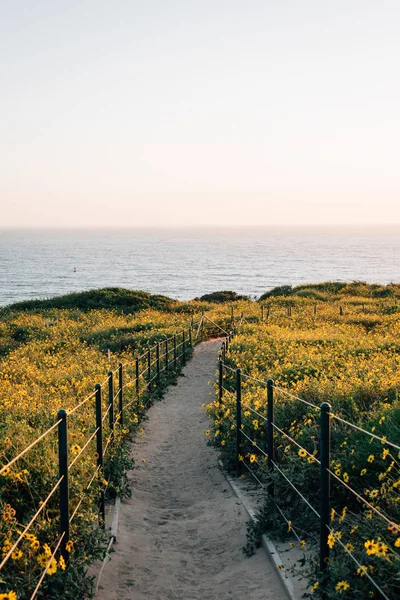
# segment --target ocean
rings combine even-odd
[[[400,281],[400,226],[375,227],[281,227],[235,229],[137,230],[133,229],[109,230],[0,230],[0,306],[23,300],[50,297],[71,292],[103,287],[122,287],[166,295],[179,299],[190,299],[216,290],[233,290],[239,293],[257,297],[267,290],[282,284],[295,284],[335,280],[342,281],[363,280],[368,282],[387,283]]]

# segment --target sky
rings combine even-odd
[[[396,0],[163,0],[1,0],[0,15],[0,227],[165,227],[350,224],[400,223],[400,76],[400,2]]]

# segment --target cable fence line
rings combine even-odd
[[[363,495],[359,493],[334,471],[331,455],[331,433],[332,423],[338,421],[384,444],[400,450],[398,445],[384,438],[374,434],[332,413],[330,404],[324,402],[318,406],[275,385],[273,379],[263,379],[252,376],[244,372],[228,358],[230,345],[235,334],[233,330],[222,343],[219,354],[217,378],[217,399],[215,403],[216,426],[220,427],[226,418],[228,429],[237,430],[233,435],[235,471],[239,478],[242,474],[244,468],[267,494],[277,511],[289,526],[289,531],[294,531],[291,521],[285,518],[280,506],[276,488],[281,478],[294,493],[300,503],[309,509],[319,523],[318,551],[319,557],[318,561],[322,590],[328,585],[330,578],[330,550],[333,546],[332,532],[337,537],[330,524],[334,511],[332,507],[331,478],[340,486],[387,524],[389,529],[400,534],[400,525],[375,506]],[[311,438],[315,449],[312,453],[276,423],[275,412],[276,396],[281,393],[294,402],[306,405],[318,413],[319,433]],[[284,461],[286,449],[277,452],[280,435],[296,446],[298,455],[310,464],[314,464],[319,472],[319,488],[314,490],[311,502],[307,498],[307,493],[302,492],[300,487],[291,480],[290,470],[285,472]],[[266,396],[266,416],[259,411],[259,396],[254,396],[256,387],[243,387],[243,381],[250,380],[257,384]],[[385,599],[388,597],[373,577],[369,576],[368,580]],[[344,544],[340,544],[360,568],[364,569]],[[252,396],[257,398],[254,409],[250,404]],[[228,400],[226,414],[224,409],[225,395]],[[246,401],[242,401],[243,389],[246,393]],[[260,455],[263,459],[260,463],[257,459]],[[256,417],[260,420],[248,421]],[[391,557],[396,560],[396,552]],[[255,434],[258,429],[260,435]]]
[[[109,483],[105,481],[103,473],[111,457],[110,450],[118,445],[128,431],[124,429],[124,419],[138,418],[158,396],[169,382],[170,378],[174,379],[189,358],[193,347],[200,339],[194,340],[193,332],[196,325],[192,318],[188,326],[177,330],[174,334],[150,346],[139,356],[134,357],[132,361],[124,364],[120,361],[117,368],[108,372],[107,376],[102,382],[95,385],[93,391],[70,410],[60,409],[57,414],[56,422],[34,440],[16,456],[4,464],[0,470],[0,474],[8,474],[12,466],[19,460],[23,458],[43,440],[53,433],[57,434],[57,440],[53,447],[58,451],[58,477],[50,492],[23,527],[16,540],[8,545],[0,563],[0,571],[4,568],[26,535],[49,506],[56,515],[59,537],[52,553],[31,595],[31,600],[37,596],[47,573],[58,551],[61,559],[68,568],[69,556],[68,548],[71,536],[70,527],[74,519],[82,512],[85,500],[93,501],[92,497],[97,497],[98,513],[98,526],[105,530],[105,496]],[[90,406],[93,417],[93,429],[81,446],[69,443],[68,436],[69,425],[74,426],[76,420],[71,420],[84,407]],[[90,473],[91,463],[86,462],[93,460],[93,473],[88,484],[83,492],[75,493],[74,489],[75,483],[71,475],[71,469],[80,463],[85,455],[85,467]],[[88,448],[93,443],[96,449],[94,456],[88,456]],[[98,480],[98,486],[88,495],[89,488]],[[85,420],[91,419],[85,409]]]

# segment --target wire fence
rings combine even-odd
[[[43,515],[50,502],[54,502],[54,497],[58,495],[58,528],[59,536],[53,545],[53,550],[49,552],[38,581],[30,596],[30,600],[34,600],[41,588],[47,573],[51,573],[57,551],[67,568],[69,563],[70,525],[79,513],[90,489],[97,480],[99,482],[97,496],[98,510],[98,526],[105,530],[105,493],[107,489],[101,482],[104,478],[104,470],[107,464],[107,453],[115,443],[117,427],[119,431],[118,439],[123,439],[124,423],[128,411],[140,406],[144,409],[149,405],[159,386],[168,383],[170,376],[174,377],[185,364],[194,345],[193,333],[197,325],[192,318],[188,327],[148,348],[139,356],[124,364],[120,363],[115,371],[109,371],[106,379],[102,383],[94,385],[95,390],[69,411],[60,408],[55,423],[33,441],[17,455],[1,466],[0,475],[7,475],[13,465],[25,457],[41,442],[57,432],[58,476],[46,497],[40,501],[38,508],[21,531],[16,540],[9,545],[3,553],[0,565],[0,573],[15,555],[20,544]],[[89,404],[93,404],[93,430],[72,459],[68,436],[71,416],[79,413],[80,409]],[[97,450],[94,455],[96,459],[90,480],[84,487],[83,493],[77,495],[72,487],[71,471],[87,453],[93,442]],[[71,508],[75,501],[75,508]],[[129,390],[131,397],[127,395]]]
[[[234,422],[228,420],[227,426],[236,429],[234,460],[237,477],[247,472],[260,488],[267,491],[269,499],[288,526],[288,530],[300,541],[294,526],[281,509],[276,487],[277,481],[281,478],[299,501],[319,522],[318,552],[322,586],[327,585],[329,581],[330,563],[330,550],[335,542],[343,549],[348,557],[358,568],[363,577],[365,568],[354,555],[352,545],[343,543],[340,536],[331,526],[332,507],[331,478],[365,508],[369,509],[393,531],[400,533],[400,525],[375,506],[370,500],[356,490],[333,470],[331,435],[332,424],[339,423],[392,448],[400,450],[399,445],[342,418],[331,411],[331,407],[327,402],[317,406],[275,385],[273,380],[256,378],[242,371],[228,357],[230,345],[234,334],[233,330],[224,340],[221,346],[218,365],[218,405],[219,424],[224,418],[224,409],[227,394],[230,399],[229,406],[235,405]],[[319,418],[319,434],[316,443],[316,450],[312,453],[275,422],[275,403],[277,394],[283,395],[295,403],[300,403],[318,412]],[[279,464],[277,454],[277,434],[295,447],[298,455],[319,468],[319,489],[311,502],[285,472],[284,463]],[[262,409],[255,410],[248,402],[242,402],[242,380],[251,382],[265,393],[266,399]],[[244,414],[254,417],[263,424],[263,439],[255,439],[244,423]],[[391,600],[384,585],[374,580],[373,573],[364,573],[371,586],[379,599]]]

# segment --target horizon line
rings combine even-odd
[[[19,230],[41,231],[46,230],[86,230],[90,229],[95,230],[159,230],[163,231],[174,230],[185,230],[202,229],[206,230],[217,229],[232,230],[255,229],[290,228],[296,229],[305,228],[310,228],[314,229],[321,228],[330,228],[334,229],[341,228],[356,228],[361,229],[366,228],[400,228],[400,222],[396,223],[385,223],[322,223],[318,224],[312,223],[293,224],[275,223],[266,224],[228,225],[201,224],[197,225],[193,224],[189,225],[31,225],[0,225],[0,231]]]

